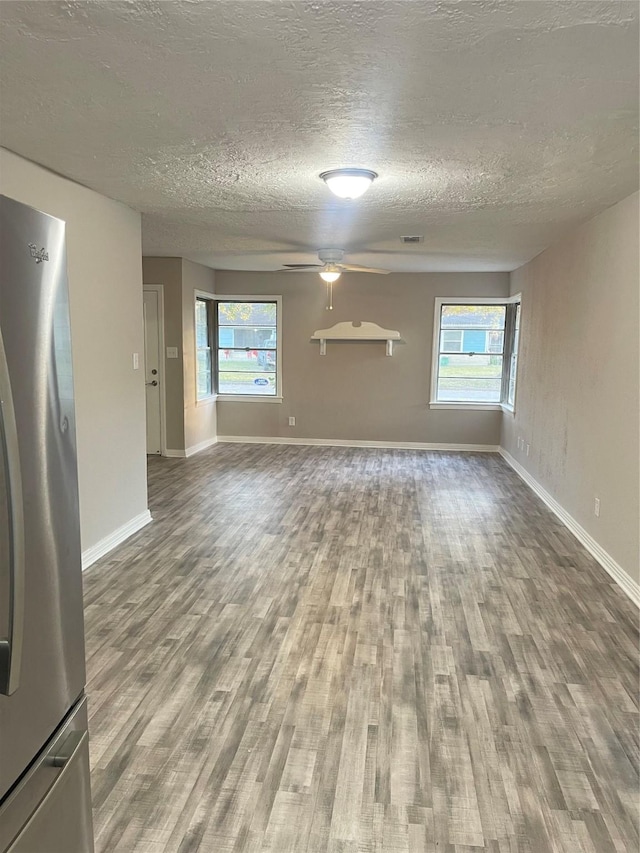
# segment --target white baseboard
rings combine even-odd
[[[503,448],[499,448],[499,453],[521,478],[541,499],[573,534],[621,588],[630,599],[640,608],[640,586],[628,574],[564,508],[541,486],[522,465]]]
[[[218,436],[218,443],[274,444],[291,445],[316,446],[346,447],[392,449],[402,449],[444,451],[498,452],[498,445],[459,444],[378,441],[356,440],[274,437],[244,436]]]
[[[82,570],[85,570],[99,559],[104,556],[135,533],[152,521],[151,513],[147,510],[120,527],[91,547],[82,552]]]
[[[498,446],[494,444],[438,444],[421,441],[366,441],[355,438],[287,438],[280,436],[238,435],[218,435],[218,442],[222,444],[299,444],[309,446],[332,447],[376,447],[389,450],[448,450],[471,451],[478,453],[498,453]]]
[[[215,436],[197,444],[189,447],[184,450],[178,449],[167,449],[164,454],[166,457],[173,458],[186,458],[194,455],[211,446],[215,445],[220,439]]]
[[[187,448],[185,452],[185,456],[189,457],[196,454],[209,447],[215,445],[218,441],[218,437],[212,437],[201,442],[197,444]]]

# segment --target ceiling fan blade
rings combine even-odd
[[[378,274],[388,274],[391,272],[388,270],[381,269],[375,268],[370,268],[358,265],[346,264],[341,264],[342,270],[347,271],[364,272]]]
[[[323,269],[325,265],[299,264],[285,264],[283,269],[279,271],[317,271]]]

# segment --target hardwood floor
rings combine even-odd
[[[611,579],[497,455],[221,444],[189,460],[150,459],[151,524],[85,574],[92,771],[97,853],[306,853],[636,853],[638,849],[638,614]]]

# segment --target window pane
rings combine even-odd
[[[503,359],[502,355],[441,355],[439,359],[439,375],[437,393],[437,401],[482,402],[499,402],[501,392]]]
[[[517,374],[518,353],[520,322],[520,314],[521,306],[517,303],[515,315],[513,347],[510,361],[509,372],[509,377],[507,401],[510,405],[514,405],[515,399],[516,382]]]
[[[275,348],[277,341],[275,327],[249,327],[233,325],[219,326],[218,331],[218,345],[221,349],[226,348]]]
[[[196,375],[196,395],[198,400],[210,396],[213,392],[211,351],[209,347],[210,335],[210,314],[208,301],[197,297],[196,302]]]
[[[515,399],[516,378],[517,372],[517,356],[514,352],[511,357],[510,373],[509,377],[508,396],[508,403],[513,406]]]
[[[437,400],[443,402],[449,401],[466,402],[500,402],[502,380],[500,376],[496,378],[449,377],[446,376],[439,378]]]
[[[200,399],[212,395],[211,349],[197,349],[197,398]]]
[[[276,350],[251,350],[247,351],[243,350],[220,349],[218,352],[218,367],[220,371],[244,372],[253,373],[257,371],[274,371],[276,366]]]
[[[272,302],[218,302],[218,326],[250,326],[276,327],[276,303]]]
[[[275,396],[276,392],[276,372],[269,373],[261,371],[254,372],[234,371],[221,368],[219,372],[218,392],[222,394],[256,395]]]
[[[441,326],[444,329],[505,329],[506,305],[492,305],[442,305]]]
[[[208,334],[208,314],[206,301],[201,299],[196,299],[196,348],[207,347],[209,343]]]

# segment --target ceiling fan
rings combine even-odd
[[[285,264],[282,271],[295,272],[317,272],[327,284],[327,310],[333,310],[333,284],[343,272],[359,272],[381,274],[389,274],[389,270],[342,263],[345,251],[337,249],[322,249],[318,251],[319,264]]]
[[[345,251],[337,249],[322,249],[318,251],[318,257],[321,262],[320,264],[284,264],[284,269],[281,271],[298,272],[318,272],[323,279],[328,282],[332,282],[338,279],[341,273],[346,272],[357,272],[381,274],[387,274],[391,271],[377,268],[371,268],[358,265],[342,263]]]

